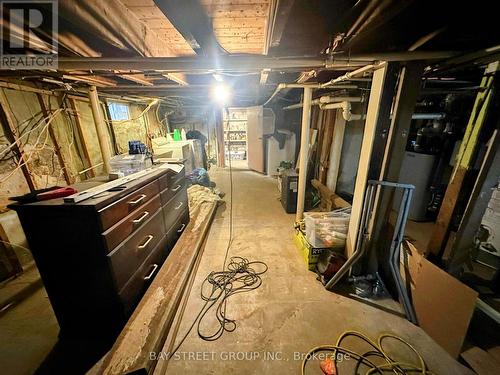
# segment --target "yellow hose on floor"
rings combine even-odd
[[[347,354],[358,361],[355,371],[357,375],[359,366],[363,364],[369,368],[365,375],[370,375],[375,373],[382,374],[385,372],[392,372],[396,374],[403,374],[418,373],[426,375],[431,373],[427,368],[424,359],[416,349],[409,343],[400,337],[392,334],[383,334],[379,336],[376,343],[362,333],[355,331],[345,331],[338,339],[336,345],[326,345],[318,346],[310,350],[305,357],[302,363],[301,375],[305,375],[305,368],[310,357],[315,353],[321,351],[330,351],[333,353],[332,358],[335,368],[335,374],[337,374],[337,353]],[[382,344],[384,340],[389,338],[396,340],[402,343],[412,350],[418,358],[419,365],[405,363],[393,360],[385,351]],[[354,336],[369,344],[375,350],[362,354],[360,354],[351,350],[347,349],[341,345],[344,339],[350,336]],[[383,358],[387,363],[378,366],[368,359],[368,358],[373,356]]]

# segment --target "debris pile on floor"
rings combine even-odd
[[[203,202],[208,202],[221,201],[221,196],[212,189],[199,185],[192,185],[187,189],[188,195],[189,210],[191,215]]]

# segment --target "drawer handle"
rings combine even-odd
[[[181,227],[177,230],[177,233],[179,233],[183,232],[184,228],[185,230],[186,224],[183,223]]]
[[[144,279],[144,280],[148,280],[152,278],[158,267],[158,264],[152,264],[153,268],[149,275],[145,276]]]
[[[148,235],[146,241],[142,244],[138,246],[138,249],[144,249],[151,241],[154,237],[153,235]]]
[[[177,206],[173,209],[177,210],[179,209],[183,206],[183,202],[179,202],[178,206]]]
[[[146,211],[138,218],[131,221],[135,224],[141,223],[149,214],[149,213],[150,212]]]
[[[176,187],[171,190],[174,192],[176,192],[180,189],[182,185],[177,185]]]
[[[147,196],[144,194],[140,195],[136,200],[128,202],[131,205],[135,205],[139,203],[144,200]]]

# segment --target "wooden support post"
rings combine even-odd
[[[105,173],[109,174],[111,170],[110,163],[111,155],[109,141],[109,135],[106,124],[105,124],[100,106],[99,101],[97,90],[95,86],[91,86],[89,89],[89,97],[93,116],[96,128],[99,143],[103,160]]]
[[[447,259],[442,258],[447,264],[447,271],[454,274],[469,257],[470,251],[474,246],[474,237],[478,229],[491,197],[492,187],[498,184],[499,173],[500,169],[500,135],[498,130],[495,130],[488,144],[487,150],[471,195],[470,197],[456,236],[451,246],[450,254],[446,254]]]
[[[356,248],[356,244],[361,217],[367,181],[369,177],[372,160],[372,152],[374,144],[381,121],[381,112],[389,114],[385,107],[390,106],[392,102],[392,95],[389,95],[390,85],[388,85],[387,74],[391,64],[385,64],[374,71],[373,76],[365,124],[355,185],[351,216],[347,235],[346,248],[346,253],[349,258]]]
[[[307,172],[307,167],[309,152],[309,135],[311,119],[311,111],[312,89],[309,87],[304,87],[302,115],[301,138],[299,166],[298,189],[297,208],[296,217],[296,222],[302,220],[304,209]]]
[[[323,133],[319,166],[319,179],[322,184],[326,185],[329,168],[330,153],[332,142],[335,126],[335,114],[330,111],[321,111],[322,115],[323,128]]]
[[[10,143],[14,143],[18,141],[18,136],[16,127],[14,123],[14,118],[11,112],[6,95],[4,89],[0,89],[0,119],[4,129],[5,134]],[[17,143],[13,148],[14,153],[16,154],[19,160],[21,170],[25,178],[30,191],[36,190],[36,187],[31,175],[27,161],[27,160],[24,154],[23,147],[21,143]]]
[[[335,121],[333,127],[334,128],[332,138],[333,136],[330,150],[329,163],[327,174],[326,184],[330,190],[334,193],[336,192],[336,189],[339,172],[341,158],[341,154],[343,145],[346,123],[345,119],[344,119],[342,114],[342,110],[335,110]],[[333,111],[328,111],[331,113]]]
[[[48,126],[48,130],[50,138],[54,147],[55,153],[57,157],[60,166],[63,172],[63,175],[67,184],[70,185],[72,182],[71,178],[69,174],[66,166],[61,152],[61,148],[57,140],[53,127],[53,122]],[[45,104],[42,93],[36,93],[37,97],[43,116],[47,119],[49,118],[50,114]],[[49,99],[50,101],[50,96]]]
[[[485,120],[490,102],[493,95],[492,90],[494,75],[498,68],[498,61],[488,65],[481,83],[482,90],[477,95],[463,139],[457,157],[455,166],[440,209],[438,215],[434,229],[429,242],[426,254],[439,255],[446,240],[449,226],[459,195],[465,176],[471,165],[478,141],[479,136]]]
[[[382,155],[383,155],[378,173],[377,179],[382,180],[405,183],[405,181],[399,181],[399,175],[406,148],[411,121],[415,106],[417,100],[421,89],[421,83],[424,66],[421,62],[410,62],[403,67],[400,72],[396,94],[394,101],[392,117],[389,128],[385,134],[387,135],[387,142],[381,146],[385,146]],[[379,191],[374,202],[373,214],[373,225],[372,229],[373,237],[372,243],[377,245],[382,250],[378,256],[382,257],[386,256],[383,250],[391,246],[384,242],[387,233],[383,228],[389,221],[394,195],[394,189]],[[376,258],[376,252],[372,250],[370,262],[370,271],[374,271],[378,270],[378,262]],[[387,263],[385,259],[382,259],[383,264]],[[390,234],[387,239],[391,238]]]
[[[88,149],[84,135],[79,111],[78,111],[75,99],[70,98],[69,101],[70,106],[73,113],[72,115],[75,122],[76,127],[82,150],[84,155],[85,161],[85,169],[92,168],[92,161]],[[88,172],[91,177],[95,177],[95,173],[93,169],[89,169]]]
[[[225,167],[225,148],[224,131],[223,124],[224,120],[223,119],[223,109],[219,108],[215,108],[215,128],[217,144],[217,151],[218,159],[217,157],[218,167]],[[228,151],[230,154],[230,147],[228,144]]]

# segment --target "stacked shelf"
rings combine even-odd
[[[246,130],[247,122],[246,111],[242,110],[229,110],[229,116],[224,118],[224,130],[225,148],[226,158],[230,157],[234,160],[246,160],[247,150],[247,135]]]

